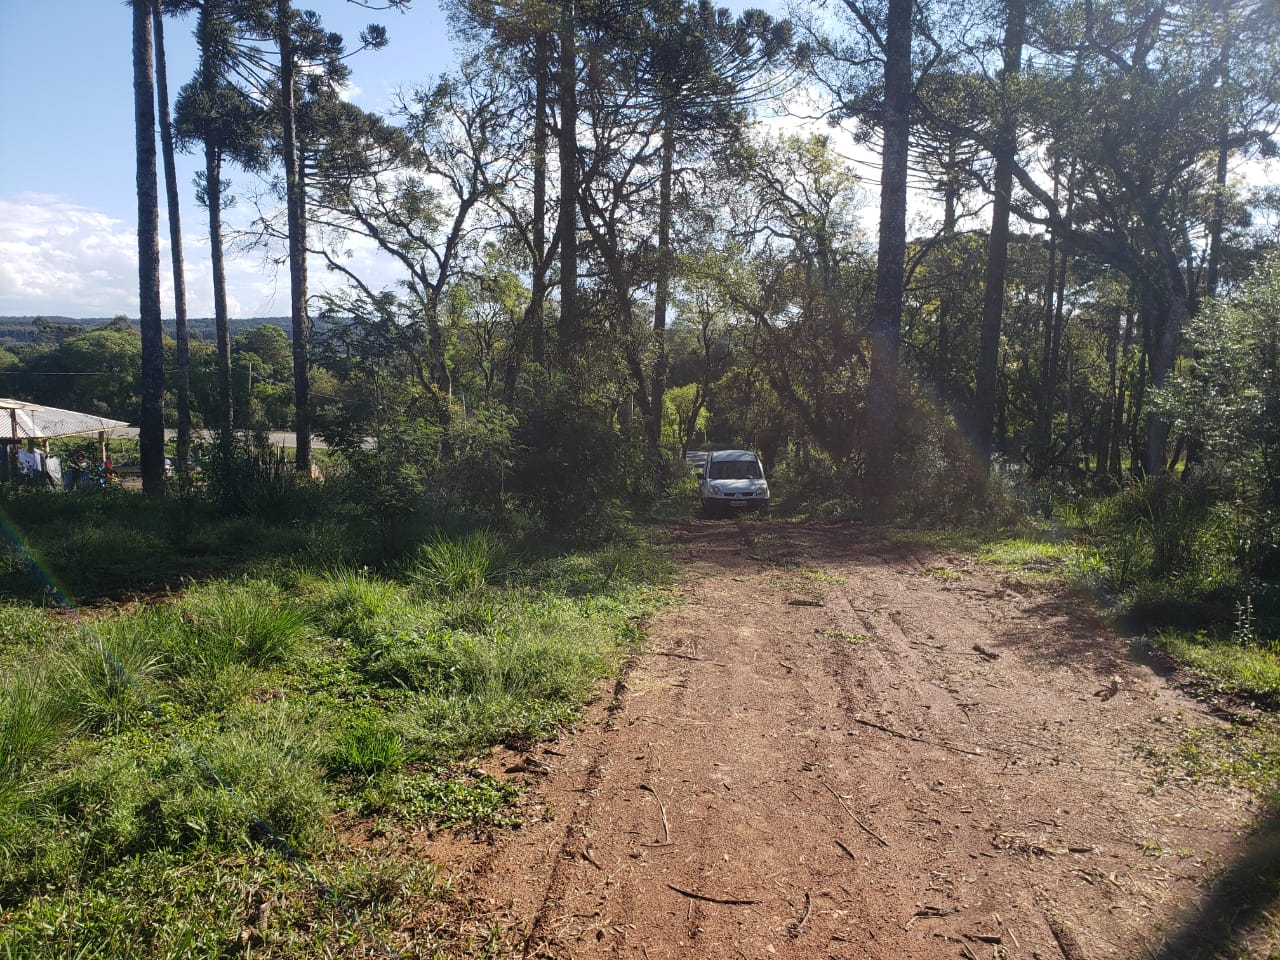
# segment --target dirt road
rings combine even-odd
[[[680,599],[650,623],[648,645],[609,701],[579,731],[519,764],[530,783],[531,823],[492,846],[459,844],[435,853],[454,859],[462,923],[472,939],[497,929],[515,956],[579,958],[1039,958],[1047,960],[1261,956],[1279,948],[1274,927],[1250,929],[1258,912],[1230,886],[1248,883],[1254,809],[1244,793],[1160,774],[1153,759],[1175,750],[1186,729],[1219,722],[1129,653],[1129,647],[1069,600],[1002,582],[970,560],[895,543],[879,532],[854,526],[686,523],[676,533],[685,568]]]

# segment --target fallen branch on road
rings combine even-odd
[[[970,750],[942,742],[928,740],[923,738],[901,732],[874,722],[856,717],[852,717],[853,722],[869,727],[899,738],[926,745],[935,746],[968,756],[985,757],[988,755],[980,751]]]
[[[802,914],[798,920],[794,925],[791,935],[793,939],[798,939],[805,924],[810,916],[812,901],[810,893],[807,890],[804,895],[804,909]]]
[[[664,842],[669,843],[670,839],[669,825],[664,805],[655,790],[650,786],[646,784],[641,784],[638,788],[648,792],[653,795],[658,806],[661,816],[661,820],[664,831]]]
[[[863,830],[885,847],[891,846],[886,840],[860,820],[849,808],[842,797],[823,780],[818,781],[833,795],[849,817]]]
[[[691,899],[724,905],[755,905],[761,901],[749,899],[723,899],[683,889],[668,883],[666,886],[673,891]]]

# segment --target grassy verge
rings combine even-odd
[[[402,932],[448,885],[429,863],[393,852],[418,829],[458,828],[483,833],[519,822],[518,788],[478,771],[470,760],[501,744],[524,749],[568,725],[640,638],[639,621],[658,601],[667,573],[665,553],[637,539],[589,552],[536,557],[482,533],[459,539],[434,538],[391,567],[377,570],[351,562],[365,550],[346,527],[317,520],[271,527],[250,521],[206,519],[187,539],[217,547],[185,565],[156,508],[123,494],[60,504],[80,517],[45,517],[28,540],[46,547],[67,539],[104,543],[136,523],[140,560],[121,559],[115,582],[97,553],[80,548],[80,570],[53,551],[57,580],[113,591],[154,576],[172,589],[150,603],[98,604],[77,618],[42,607],[28,595],[31,560],[10,545],[10,600],[0,604],[0,957],[362,956],[393,952],[430,956],[435,948],[430,924]]]
[[[1273,644],[1264,646],[1242,643],[1239,639],[1218,637],[1202,632],[1192,633],[1162,630],[1154,639],[1154,646],[1168,655],[1197,677],[1206,688],[1280,710],[1280,648]]]
[[[1154,759],[1167,774],[1230,782],[1261,795],[1273,806],[1280,805],[1280,643],[1247,605],[1236,605],[1234,618],[1209,629],[1153,629],[1147,635],[1151,646],[1178,664],[1181,678],[1205,697],[1231,701],[1245,708],[1238,721],[1219,728],[1187,730],[1177,751]],[[905,540],[971,556],[1008,582],[1023,586],[1064,588],[1095,597],[1099,605],[1133,626],[1135,612],[1149,614],[1160,597],[1170,607],[1194,606],[1203,613],[1213,590],[1224,577],[1221,559],[1206,558],[1201,565],[1209,581],[1184,578],[1163,581],[1153,577],[1141,557],[1149,548],[1140,543],[1121,544],[1118,537],[1065,536],[1059,531],[1029,531],[1017,537],[978,529],[904,534]],[[1137,627],[1147,622],[1137,617]]]

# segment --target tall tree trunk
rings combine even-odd
[[[1158,324],[1153,331],[1149,368],[1151,385],[1155,388],[1162,386],[1172,372],[1176,359],[1177,343],[1187,316],[1187,302],[1176,288],[1178,282],[1170,276],[1165,281],[1167,299]],[[1169,423],[1156,413],[1151,411],[1146,418],[1147,440],[1144,458],[1144,467],[1148,475],[1154,475],[1167,470],[1166,457],[1170,427]]]
[[[170,238],[174,296],[176,353],[177,419],[176,461],[178,473],[184,477],[188,472],[191,428],[189,362],[189,342],[184,261],[172,120],[170,110],[161,0],[153,0],[153,20],[159,117]]]
[[[1010,210],[1017,132],[1014,112],[1008,105],[1008,86],[1020,70],[1025,22],[1025,0],[1008,0],[1001,81],[1004,105],[1002,122],[993,153],[995,161],[993,209],[985,276],[985,287],[976,378],[974,423],[976,448],[982,464],[989,470],[991,464],[999,353],[1004,302]]]
[[[1003,450],[1007,447],[1008,431],[1008,423],[1007,419],[1008,407],[1008,377],[1003,371],[1003,361],[997,365],[997,395],[998,401],[996,406],[994,426],[994,440],[997,449]]]
[[[1222,255],[1221,249],[1226,207],[1226,188],[1229,153],[1229,125],[1224,122],[1218,132],[1217,156],[1216,160],[1214,202],[1211,216],[1205,290],[1205,295],[1211,298],[1216,296]],[[1230,80],[1230,57],[1233,34],[1228,23],[1224,23],[1223,41],[1219,59],[1219,80],[1224,87]],[[1218,12],[1224,12],[1221,8],[1226,4],[1220,4]]]
[[[1149,309],[1144,303],[1140,309],[1140,349],[1138,370],[1131,396],[1130,416],[1127,430],[1129,439],[1131,464],[1135,471],[1145,471],[1145,458],[1138,425],[1142,422],[1145,405],[1151,339]]]
[[[1063,452],[1063,459],[1066,463],[1070,447],[1074,445],[1075,360],[1074,351],[1069,343],[1067,350],[1066,362],[1067,372],[1065,405],[1066,423],[1066,442]]]
[[[1127,369],[1133,335],[1135,317],[1131,308],[1126,313],[1119,358],[1119,371],[1112,415],[1111,441],[1108,460],[1108,473],[1117,483],[1121,481],[1123,469],[1121,451],[1121,442],[1124,429],[1124,415],[1127,392],[1123,372]]]
[[[1043,388],[1037,410],[1036,448],[1041,469],[1050,467],[1053,447],[1052,430],[1061,360],[1061,346],[1065,323],[1065,285],[1071,259],[1060,248],[1054,236],[1050,243],[1049,269],[1046,284],[1046,313],[1042,360]],[[1068,173],[1067,192],[1065,204],[1066,218],[1071,218],[1074,201],[1074,180],[1075,170],[1074,163]],[[1057,174],[1055,169],[1055,201],[1058,194]]]
[[[950,354],[951,318],[955,309],[955,298],[952,292],[953,286],[949,284],[941,293],[937,313],[937,346],[931,365],[931,376],[940,397],[945,401],[949,401],[950,395],[948,372],[951,359]],[[954,237],[958,218],[957,214],[960,195],[958,179],[955,173],[957,162],[956,140],[953,136],[948,143],[943,190],[944,213],[941,234],[948,240]]]
[[[277,41],[280,57],[282,147],[286,186],[294,393],[296,446],[295,467],[298,472],[310,473],[311,464],[309,353],[309,319],[307,313],[307,257],[305,195],[302,167],[298,149],[296,120],[297,68],[292,35],[294,13],[289,0],[277,0],[276,11]]]
[[[541,30],[534,37],[534,106],[532,206],[533,210],[532,233],[530,301],[526,308],[504,373],[503,400],[509,408],[514,402],[518,378],[527,345],[531,345],[533,361],[544,368],[546,364],[546,335],[544,314],[547,286],[546,197],[548,129],[547,118],[550,65],[550,35]]]
[[[1060,252],[1058,257],[1057,272],[1051,294],[1052,314],[1050,328],[1048,367],[1052,382],[1056,386],[1061,366],[1062,348],[1062,341],[1065,330],[1065,284],[1070,261],[1065,252]],[[1056,390],[1047,397],[1046,442],[1052,447],[1052,427]]]
[[[1107,366],[1107,386],[1106,401],[1098,415],[1098,430],[1095,444],[1096,456],[1094,471],[1095,478],[1100,479],[1107,474],[1114,422],[1113,413],[1116,397],[1119,391],[1119,351],[1120,329],[1113,323],[1108,323],[1105,342],[1105,359]]]
[[[868,445],[866,461],[866,481],[870,502],[878,509],[887,508],[895,483],[893,467],[897,443],[898,387],[898,367],[906,244],[906,211],[911,85],[912,0],[888,0],[885,42],[884,86],[884,130],[875,306],[871,326],[872,353],[868,405]]]
[[[1057,389],[1055,356],[1053,347],[1055,332],[1055,298],[1058,252],[1058,239],[1056,231],[1050,230],[1048,249],[1048,265],[1044,287],[1044,303],[1041,360],[1041,387],[1036,405],[1036,414],[1032,438],[1032,461],[1039,470],[1047,469],[1051,440],[1051,429],[1053,410],[1053,400]],[[1060,184],[1059,167],[1055,161],[1052,169],[1054,202],[1058,200]]]
[[[163,338],[160,295],[160,267],[154,64],[152,44],[152,13],[150,0],[134,0],[132,38],[136,157],[137,228],[141,346],[141,406],[139,439],[143,491],[150,496],[161,496],[165,493],[163,401]]]
[[[577,67],[576,34],[574,0],[561,0],[559,96],[560,127],[558,143],[560,174],[560,203],[559,220],[561,275],[560,293],[559,344],[562,365],[567,365],[577,354],[581,332],[577,301],[578,252],[577,247],[577,100],[576,95]]]
[[[662,154],[659,187],[659,207],[657,249],[657,271],[653,325],[655,354],[651,384],[651,423],[646,424],[651,456],[657,466],[661,448],[661,428],[668,370],[668,359],[666,347],[666,331],[673,253],[671,247],[674,134],[672,130],[670,113],[668,107],[663,122],[661,141]]]
[[[548,111],[550,68],[550,35],[540,30],[535,39],[535,100],[534,107],[533,234],[534,260],[531,293],[530,313],[527,320],[531,327],[533,360],[540,366],[546,366],[546,332],[544,316],[547,278],[546,205],[548,137]]]
[[[230,462],[233,445],[234,418],[231,357],[224,249],[221,218],[222,201],[221,156],[219,148],[211,141],[205,141],[205,198],[207,203],[212,273],[218,377],[218,407],[219,448],[223,459],[224,469]]]
[[[1206,273],[1205,295],[1211,298],[1217,294],[1222,256],[1222,235],[1224,228],[1226,201],[1226,188],[1229,154],[1228,131],[1225,124],[1220,133],[1216,162],[1214,202],[1211,217],[1207,268]]]
[[[222,191],[222,147],[215,125],[204,130],[204,183],[203,198],[206,205],[211,262],[217,365],[216,425],[218,429],[219,452],[225,469],[230,463],[233,451],[234,414],[224,246],[221,216],[223,206]],[[215,66],[215,49],[220,40],[211,3],[207,0],[200,8],[196,34],[200,57],[199,81],[203,92],[212,102],[219,82],[219,67]]]

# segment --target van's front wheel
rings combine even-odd
[[[708,520],[721,518],[722,514],[722,506],[718,501],[704,498],[701,501],[701,513],[703,518]]]

